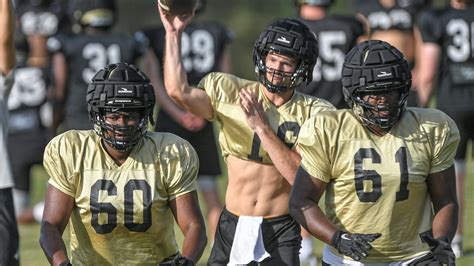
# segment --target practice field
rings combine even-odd
[[[474,265],[474,227],[472,222],[474,219],[474,193],[469,193],[469,191],[474,191],[474,163],[471,161],[468,165],[468,171],[470,171],[465,187],[466,195],[466,214],[464,219],[465,223],[465,233],[464,238],[465,252],[465,256],[457,261],[457,265],[464,266],[462,265],[469,266]],[[28,266],[34,266],[49,265],[38,243],[39,235],[39,225],[35,224],[36,225],[26,225],[20,226],[20,249],[21,265]],[[46,174],[42,168],[39,166],[34,169],[33,191],[32,200],[36,202],[40,201],[45,192],[47,179]],[[315,252],[319,259],[321,258],[322,243],[314,239],[316,246]],[[208,246],[199,264],[197,265],[204,265],[209,255],[209,248]],[[220,178],[222,191],[224,191],[225,185],[225,178]],[[66,239],[68,234],[68,230],[65,233]],[[181,236],[177,234],[179,239],[182,240]]]

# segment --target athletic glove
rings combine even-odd
[[[370,243],[381,236],[381,233],[371,234],[350,234],[343,231],[339,230],[332,236],[332,244],[339,252],[341,254],[348,256],[357,261],[359,261],[367,256],[369,251],[372,247]]]
[[[160,263],[159,262],[159,266],[193,266],[195,265],[193,261],[185,257],[178,255],[172,259],[166,260]]]
[[[429,235],[422,235],[421,237],[422,241],[428,244],[430,248],[431,252],[436,259],[438,261],[444,264],[453,265],[455,265],[455,254],[453,253],[449,239],[446,237],[442,237],[436,238],[436,239]]]

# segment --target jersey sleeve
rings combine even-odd
[[[420,13],[416,21],[416,25],[420,32],[423,42],[439,43],[440,39],[442,35],[442,27],[440,26],[439,19],[436,18],[436,14],[434,10],[427,10]]]
[[[219,108],[219,104],[220,92],[217,85],[217,79],[218,81],[217,73],[213,72],[205,76],[199,83],[197,87],[206,91],[211,101],[212,109],[213,107],[214,114],[210,121],[214,121],[216,119],[217,109]]]
[[[446,119],[445,123],[441,125],[435,129],[433,138],[434,146],[434,151],[433,158],[431,162],[431,169],[430,173],[435,173],[440,172],[448,168],[454,164],[454,159],[460,139],[459,131],[454,121],[449,117],[445,115]]]
[[[173,158],[169,161],[168,168],[167,189],[170,200],[174,199],[179,196],[190,192],[196,190],[195,182],[199,168],[199,160],[197,154],[192,146],[186,141],[175,143],[171,153],[176,153],[170,158]]]
[[[48,182],[50,184],[64,193],[70,196],[74,197],[76,189],[73,181],[72,183],[73,175],[72,167],[68,167],[68,165],[72,165],[74,163],[66,161],[71,158],[67,155],[72,151],[68,151],[67,139],[66,139],[63,134],[52,139],[45,149],[43,163],[44,167],[50,178]]]
[[[312,117],[303,124],[301,128],[296,146],[297,146],[297,150],[301,156],[301,167],[313,177],[327,183],[330,181],[330,158],[328,150],[328,145],[324,145],[325,139],[323,133],[318,128],[316,118]]]

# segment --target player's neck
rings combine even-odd
[[[265,96],[274,106],[279,107],[281,106],[287,102],[291,99],[294,93],[294,91],[293,89],[291,90],[280,92],[273,93],[268,91],[267,89],[261,86],[258,87],[261,89],[262,89],[263,93]]]
[[[126,161],[130,153],[130,151],[122,152],[115,149],[108,143],[102,140],[102,142],[101,140],[102,145],[111,158],[112,158],[117,165],[120,166]]]
[[[375,135],[382,137],[383,136],[387,134],[390,130],[390,128],[382,128],[376,125],[370,124],[371,125],[367,125],[366,127],[369,131]]]
[[[379,0],[380,4],[386,8],[393,8],[391,7],[395,6],[396,2],[396,0]]]
[[[322,7],[315,6],[309,5],[302,5],[300,8],[300,16],[302,19],[313,20],[318,20],[323,19],[326,15],[326,9]]]

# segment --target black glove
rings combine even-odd
[[[185,257],[178,255],[171,259],[168,259],[160,263],[159,262],[159,266],[193,266],[195,265],[193,261]]]
[[[341,254],[348,256],[357,261],[359,261],[367,256],[369,251],[372,247],[370,243],[381,236],[381,233],[371,234],[350,234],[346,232],[338,230],[332,237],[332,244],[339,252]]]
[[[422,241],[428,244],[430,248],[431,252],[436,259],[438,261],[445,264],[451,265],[455,265],[455,254],[453,253],[449,239],[446,237],[441,237],[434,239],[432,236],[428,235],[422,235],[421,237]]]

